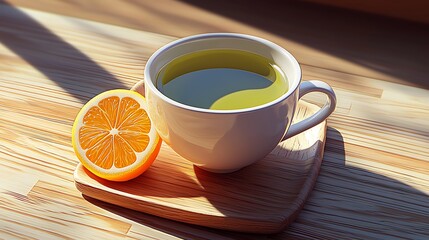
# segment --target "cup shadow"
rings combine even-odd
[[[217,234],[218,237],[230,237],[240,239],[259,239],[263,238],[280,239],[291,237],[302,236],[302,229],[308,227],[319,232],[322,238],[325,233],[327,238],[333,234],[341,238],[353,237],[365,239],[391,236],[399,238],[411,238],[422,237],[427,234],[427,222],[429,222],[429,198],[425,193],[397,180],[360,168],[347,165],[345,155],[344,140],[341,133],[336,129],[328,127],[324,158],[316,184],[301,212],[290,226],[283,232],[269,235],[253,234],[216,230],[210,228],[181,223],[149,215],[85,197],[89,202],[117,215],[134,221],[138,224],[148,225],[166,233],[182,238],[185,231],[187,239],[202,239],[201,235],[192,235],[196,233]],[[286,188],[290,186],[279,183],[272,179],[268,181],[264,178],[248,178],[253,171],[261,172],[260,176],[267,175],[275,175],[280,173],[278,168],[284,167],[284,163],[277,163],[268,167],[261,161],[232,174],[214,174],[195,168],[196,180],[189,181],[192,186],[200,188],[191,194],[182,194],[174,190],[167,198],[182,197],[203,196],[215,207],[227,217],[232,213],[228,209],[228,204],[240,204],[241,210],[247,209],[246,203],[236,198],[239,194],[244,194],[249,197],[259,198],[263,196],[261,192],[255,192],[254,188],[262,186],[269,188],[273,185],[281,186]],[[289,172],[289,176],[280,175],[278,179],[287,179],[307,168],[307,164],[302,164]],[[268,209],[283,202],[274,200],[261,203],[261,209]],[[210,194],[214,191],[220,192],[227,197]],[[155,168],[152,172],[148,172],[149,176],[157,174]],[[313,236],[309,233],[308,237]]]
[[[294,224],[290,226],[289,230],[272,236],[275,238],[292,237],[301,232],[299,229],[303,224],[319,234],[318,237],[329,239],[333,236],[337,239],[425,239],[428,233],[429,211],[429,197],[426,193],[395,179],[358,167],[351,165],[348,159],[351,155],[345,147],[345,143],[342,133],[336,129],[328,127],[327,136],[324,158],[318,180],[306,204]],[[308,237],[313,236],[309,232]]]
[[[8,4],[7,2],[0,0],[0,42],[47,77],[82,103],[86,102],[90,98],[94,95],[109,89],[119,88],[128,89],[114,75],[110,73],[84,53],[60,37],[38,22],[26,13]]]

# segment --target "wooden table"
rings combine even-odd
[[[190,0],[182,2],[159,1],[155,4],[148,1],[34,1],[12,0],[0,6],[0,239],[153,239],[348,239],[427,239],[429,232],[429,26],[308,3],[296,2],[283,7],[222,1],[210,3]],[[184,224],[117,207],[82,196],[74,185],[72,173],[78,162],[71,147],[71,128],[74,118],[82,105],[97,93],[114,88],[129,88],[142,78],[145,61],[159,47],[179,37],[198,33],[215,31],[236,32],[252,34],[272,40],[291,51],[302,65],[304,80],[319,79],[326,81],[334,87],[338,97],[338,108],[329,119],[325,153],[320,175],[314,190],[297,220],[284,232],[274,235],[253,235],[221,231]],[[323,96],[311,95],[305,100],[319,104],[324,102]]]

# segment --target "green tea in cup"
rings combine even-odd
[[[272,61],[257,54],[245,51],[229,49],[215,49],[194,52],[183,55],[174,59],[168,63],[162,68],[157,76],[156,83],[156,87],[166,96],[176,101],[186,105],[201,108],[219,110],[231,110],[249,108],[265,104],[277,99],[282,95],[288,91],[288,83],[285,75],[279,67]]]

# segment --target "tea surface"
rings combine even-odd
[[[162,68],[157,78],[157,88],[166,96],[178,102],[191,106],[208,109],[225,110],[230,110],[248,108],[271,102],[287,92],[288,88],[288,84],[284,73],[273,63],[269,60],[263,57],[252,53],[236,50],[209,50],[196,52],[184,55],[171,61]]]

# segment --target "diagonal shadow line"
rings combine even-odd
[[[348,9],[339,10],[335,7],[304,1],[293,1],[287,0],[281,1],[255,1],[250,4],[245,0],[222,0],[214,1],[180,0],[185,3],[259,29],[296,42],[370,69],[400,80],[389,80],[395,82],[407,82],[412,86],[429,89],[429,81],[427,81],[428,69],[425,64],[429,50],[429,25],[421,23],[412,22]],[[148,7],[143,2],[136,2],[137,7]],[[330,64],[337,64],[335,61]]]
[[[26,13],[4,1],[0,0],[0,42],[19,56],[82,103],[86,102],[90,98],[94,95],[106,90],[116,88],[127,88],[123,83],[84,53],[49,30]],[[28,79],[29,83],[33,79]]]

